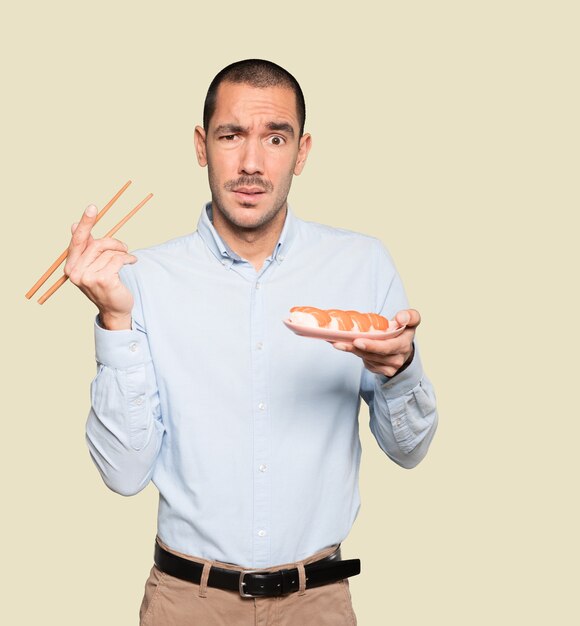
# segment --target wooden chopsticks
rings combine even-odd
[[[60,265],[68,256],[68,249],[67,247],[25,295],[27,299],[31,298],[57,269]],[[104,237],[111,237],[154,196],[150,193],[108,232]],[[132,182],[130,179],[111,199],[96,216],[95,224],[99,221],[128,187]],[[42,304],[62,286],[69,278],[64,274],[60,279],[53,284],[38,300],[38,304]]]

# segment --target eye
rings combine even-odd
[[[239,142],[239,135],[235,133],[231,133],[233,134],[219,135],[218,137],[218,141],[224,143],[237,143],[238,140]]]
[[[281,136],[276,135],[269,138],[268,141],[271,145],[280,146],[285,144],[286,142],[285,138]]]

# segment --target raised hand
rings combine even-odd
[[[74,284],[97,306],[101,323],[106,329],[113,330],[129,329],[131,325],[131,313],[133,305],[133,295],[119,278],[119,272],[123,265],[135,263],[137,258],[127,252],[127,246],[119,240],[111,238],[94,239],[91,232],[98,210],[91,204],[85,211],[80,221],[72,226],[72,236],[68,251],[67,261],[64,270],[70,281]]]

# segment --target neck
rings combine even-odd
[[[272,254],[280,236],[286,218],[287,210],[287,205],[277,213],[271,221],[257,228],[241,228],[226,220],[219,210],[213,210],[213,225],[222,239],[235,253],[252,264],[256,270],[260,270],[265,260]]]

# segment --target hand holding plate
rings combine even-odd
[[[420,323],[421,319],[419,312],[413,309],[407,309],[397,313],[395,319],[398,324],[405,327],[402,333],[394,337],[381,340],[363,339],[357,338],[351,343],[336,342],[332,344],[336,349],[352,353],[361,358],[366,368],[373,373],[380,374],[390,377],[403,370],[412,360],[414,352],[413,342],[416,328]]]

